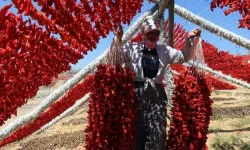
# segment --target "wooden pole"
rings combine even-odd
[[[159,18],[163,18],[163,16],[164,12],[167,7],[169,3],[169,1],[173,1],[171,0],[161,0],[159,4],[158,15]]]
[[[169,43],[168,42],[169,46],[174,47],[174,8],[175,0],[170,0],[169,7],[168,6],[169,10],[168,8],[169,12],[168,10],[169,14],[169,19],[168,24],[169,22],[169,29],[168,27],[169,31],[168,30],[169,34],[168,32],[169,37],[169,41],[168,39]]]

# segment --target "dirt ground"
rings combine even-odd
[[[213,91],[211,98],[214,100],[213,109],[213,115],[211,119],[207,144],[209,147],[209,149],[222,150],[250,150],[250,89],[238,88],[237,90],[227,91]],[[20,141],[13,143],[9,144],[2,148],[0,150],[83,150],[84,140],[85,136],[83,131],[86,125],[87,121],[87,115],[88,103],[87,103],[71,115],[64,118],[60,121],[45,131],[40,134],[36,135],[32,135]],[[41,87],[36,97],[29,100],[28,103],[18,110],[17,116],[13,116],[10,120],[8,120],[4,126],[0,127],[1,130],[17,118],[27,113],[40,104],[48,94],[64,83],[65,81],[61,80],[57,80],[52,83],[49,87]]]

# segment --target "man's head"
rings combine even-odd
[[[159,38],[160,32],[160,24],[157,19],[153,16],[150,16],[146,17],[143,23],[141,28],[141,32],[144,36],[144,40],[146,43],[147,46],[148,44],[150,48],[155,47],[157,42]]]
[[[148,39],[149,40],[152,42],[154,42],[158,40],[160,33],[160,24],[157,19],[153,16],[147,16],[144,21],[142,25],[141,29],[142,35],[143,33],[145,37],[146,36]]]
[[[157,42],[159,38],[160,32],[159,30],[152,30],[150,31],[145,35],[148,40],[152,42]]]

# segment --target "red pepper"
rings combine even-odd
[[[75,86],[62,97],[53,104],[44,112],[36,119],[33,121],[20,128],[10,135],[2,140],[0,143],[0,147],[12,142],[23,139],[24,138],[38,130],[44,125],[48,123],[56,117],[75,104],[75,102],[81,98],[87,93],[88,93],[90,89],[88,87],[92,84],[93,78],[93,76],[89,76],[83,81]]]
[[[19,12],[29,16],[41,26],[45,27],[46,31],[34,24],[29,20],[23,21],[22,16],[17,16],[12,13],[7,13],[11,5],[7,5],[0,10],[0,84],[0,98],[2,105],[0,105],[0,127],[12,114],[16,114],[16,109],[26,103],[29,98],[34,97],[41,85],[49,85],[53,79],[57,77],[59,73],[69,70],[71,64],[75,64],[78,60],[83,58],[83,54],[88,54],[86,52],[95,48],[101,36],[105,37],[122,22],[127,23],[136,15],[137,11],[141,9],[142,0],[133,2],[127,1],[123,1],[104,3],[105,1],[93,1],[96,5],[91,8],[88,0],[82,0],[77,3],[74,1],[59,1],[43,0],[35,1],[42,9],[38,11],[31,1],[23,0],[12,0],[12,2]],[[54,38],[51,34],[59,34],[61,39]],[[99,24],[98,29],[92,26],[93,23]],[[11,102],[3,101],[10,98]],[[133,9],[127,10],[131,5]],[[98,18],[94,22],[93,18]],[[96,30],[100,30],[99,34]],[[107,10],[108,6],[110,10]]]
[[[175,78],[175,89],[173,95],[173,106],[171,111],[173,115],[170,125],[169,135],[167,143],[168,148],[175,150],[180,150],[188,148],[191,150],[206,150],[206,141],[208,132],[208,128],[211,112],[212,111],[211,104],[212,102],[210,98],[209,98],[211,91],[204,78],[196,78],[191,75],[191,70],[186,68],[183,72],[182,70],[179,76]]]
[[[85,149],[89,150],[96,149],[123,149],[130,150],[135,148],[136,123],[137,119],[137,106],[135,102],[135,95],[133,83],[133,78],[134,74],[130,70],[129,68],[123,68],[120,66],[113,67],[108,65],[99,65],[96,73],[95,71],[93,82],[90,87],[91,91],[91,96],[88,115],[88,125],[86,129],[86,138],[85,142],[86,144]],[[98,135],[98,140],[96,141],[96,136],[91,135]],[[107,91],[110,95],[105,95]],[[103,87],[99,86],[103,83]],[[127,145],[124,148],[123,145]],[[130,88],[126,87],[130,86]]]
[[[225,15],[229,15],[231,13],[236,12],[238,11],[242,17],[239,21],[239,25],[238,28],[246,28],[250,29],[250,25],[249,21],[250,17],[249,18],[250,6],[250,1],[248,0],[240,0],[242,1],[234,0],[212,0],[212,1],[210,5],[211,10],[215,9],[216,7],[220,7],[222,9],[226,7],[228,9],[224,10]]]

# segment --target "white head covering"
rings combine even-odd
[[[160,24],[157,19],[153,16],[146,16],[141,28],[141,33],[144,34],[144,35],[153,30],[157,30],[160,31]]]
[[[143,40],[147,48],[150,50],[156,47],[157,43],[157,41],[155,42],[151,42],[151,41],[147,39],[146,34],[151,31],[153,30],[157,30],[160,31],[160,24],[157,19],[153,16],[147,16],[142,24],[141,28],[141,32],[143,36]]]

